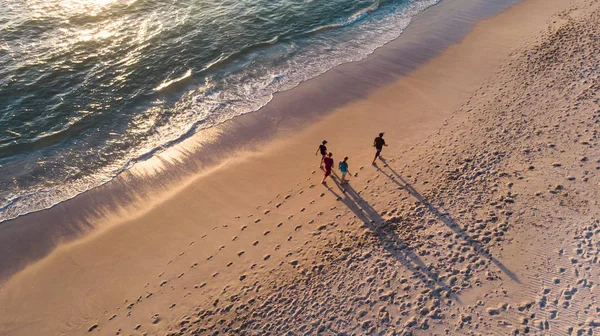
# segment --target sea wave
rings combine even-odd
[[[318,27],[308,31],[301,35],[317,34],[321,33],[338,28],[341,28],[355,23],[365,18],[371,14],[379,8],[379,2],[375,1],[372,5],[364,9],[359,10],[348,17],[340,20],[334,23]]]
[[[180,83],[181,82],[192,75],[192,70],[188,69],[185,74],[175,79],[165,81],[155,88],[154,91],[160,91],[176,83]]]

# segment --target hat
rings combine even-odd
[[[386,133],[384,132],[382,132],[378,135],[381,137]]]

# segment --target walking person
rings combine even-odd
[[[324,159],[323,159],[325,166],[325,173],[322,182],[320,183],[325,184],[327,183],[325,181],[328,176],[331,175],[333,164],[334,166],[334,161],[332,157],[333,154],[330,151]]]
[[[341,174],[341,179],[340,184],[344,184],[348,182],[348,181],[346,178],[346,176],[349,172],[348,166],[348,162],[347,162],[349,158],[347,157],[345,157],[342,162],[341,160],[339,163],[339,167]]]
[[[383,140],[384,132],[381,132],[378,137],[377,136],[374,140],[374,146],[376,149],[376,153],[372,163],[372,165],[375,165],[375,160],[379,157],[381,157],[381,152],[383,148],[383,146],[387,146],[384,139]]]
[[[324,139],[321,145],[320,144],[315,154],[316,155],[320,152],[321,156],[320,165],[321,170],[323,167],[324,160],[326,156],[327,152],[327,147],[325,146],[327,143],[326,139],[325,141]]]

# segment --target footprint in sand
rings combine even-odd
[[[488,314],[493,316],[498,315],[500,314],[500,310],[495,308],[488,308],[487,310]]]
[[[238,257],[241,257],[245,252],[246,251],[241,251],[237,253]]]
[[[259,243],[259,241],[255,241],[253,244],[253,246],[257,246]]]
[[[265,236],[269,235],[270,231],[265,231],[264,233],[264,237]]]
[[[277,227],[280,227],[284,224],[281,222],[277,224]]]
[[[230,262],[225,266],[229,267],[234,264],[232,263],[234,262]]]
[[[269,259],[270,259],[270,255],[265,255],[267,256],[264,256],[263,260],[266,261]]]
[[[295,227],[295,231],[297,231],[302,228],[302,225],[299,225]]]

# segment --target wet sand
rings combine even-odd
[[[528,0],[478,24],[463,40],[399,79],[387,81],[381,73],[371,75],[378,88],[360,93],[341,91],[353,98],[328,107],[331,111],[308,122],[287,118],[267,140],[252,142],[213,170],[192,177],[156,185],[141,196],[130,197],[133,205],[121,206],[117,197],[99,204],[114,204],[114,209],[100,206],[87,226],[96,228],[93,234],[55,248],[50,255],[6,279],[0,292],[0,335],[55,334],[131,334],[164,335],[229,333],[262,334],[339,334],[488,334],[593,332],[598,325],[595,289],[599,216],[598,199],[598,55],[598,3]],[[314,149],[326,137],[336,160],[350,155],[351,183],[343,188],[333,180],[323,187]],[[373,136],[386,130],[385,160],[371,167]],[[329,85],[326,78],[297,87],[296,93],[319,92]],[[152,189],[166,196],[152,200]]]

